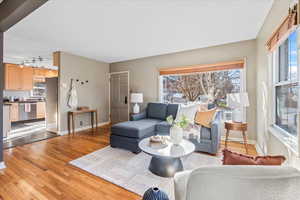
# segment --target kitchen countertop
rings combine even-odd
[[[2,104],[6,105],[10,105],[14,103],[33,103],[42,102],[46,102],[43,100],[30,100],[26,101],[19,101],[9,102],[5,102]]]

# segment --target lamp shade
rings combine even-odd
[[[227,94],[227,106],[231,108],[238,108],[247,107],[249,106],[249,102],[248,95],[247,93],[229,93],[231,94]]]
[[[143,94],[141,93],[131,93],[131,103],[143,103]]]

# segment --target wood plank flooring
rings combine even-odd
[[[7,200],[99,200],[134,200],[141,199],[141,197],[122,188],[68,164],[68,162],[82,156],[102,148],[109,145],[109,127],[98,128],[98,132],[94,135],[89,131],[82,132],[73,136],[62,136],[5,150],[4,157],[7,168],[0,172],[0,199]],[[244,149],[242,144],[229,142],[229,148],[238,152],[244,153]],[[249,145],[249,152],[253,155],[257,155],[253,145]]]

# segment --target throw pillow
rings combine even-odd
[[[283,156],[257,156],[255,159],[257,164],[260,165],[280,165],[285,162],[285,157]]]
[[[223,165],[280,165],[285,161],[285,157],[283,156],[260,156],[254,157],[241,154],[230,151],[231,150],[224,149],[223,152]]]
[[[183,115],[188,119],[189,119],[190,123],[194,124],[194,122],[195,116],[199,106],[199,104],[191,104],[189,105],[180,105],[175,121],[179,121]]]
[[[195,122],[195,123],[203,126],[209,128],[211,128],[211,123],[214,119],[217,111],[216,107],[215,109],[213,109],[205,111],[199,111],[196,113]]]
[[[208,109],[208,104],[206,103],[201,103],[200,102],[198,111],[207,111]]]
[[[223,165],[256,165],[254,158],[255,157],[245,155],[232,152],[226,149],[224,149],[223,152]]]

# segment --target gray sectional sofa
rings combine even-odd
[[[114,147],[126,149],[135,153],[139,153],[141,151],[138,146],[139,141],[140,141],[144,138],[155,135],[169,135],[170,130],[170,126],[165,120],[171,114],[175,120],[179,105],[175,104],[149,103],[145,111],[141,113],[137,114],[131,116],[131,121],[123,122],[113,125],[111,129],[110,143],[111,147]],[[196,147],[196,151],[205,152],[213,154],[217,153],[220,144],[221,132],[221,122],[220,113],[218,113],[212,123],[212,127],[208,128],[202,127],[200,137],[200,142],[195,138],[189,138],[190,141],[194,143]]]

